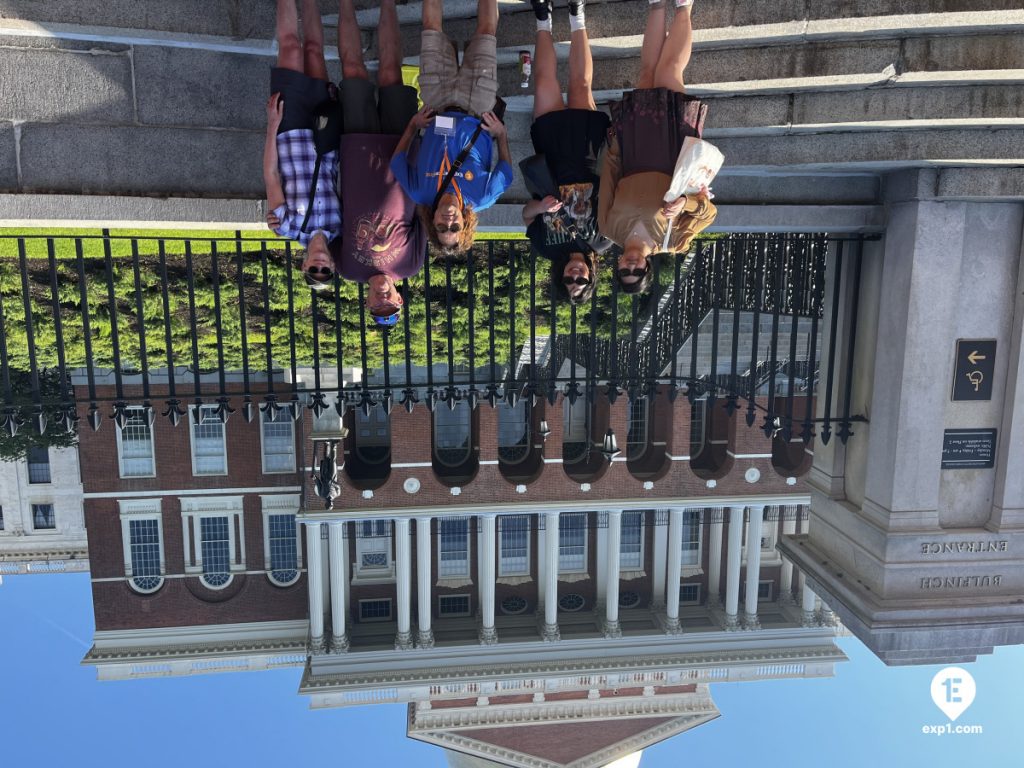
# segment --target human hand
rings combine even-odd
[[[506,127],[496,115],[492,111],[487,111],[481,116],[483,124],[483,128],[493,139],[501,139],[507,135],[507,131]]]
[[[276,132],[283,119],[283,100],[282,93],[278,92],[271,95],[267,103],[266,107],[268,127],[268,131]]]
[[[551,195],[547,195],[540,201],[543,208],[543,212],[548,213],[552,213],[556,212],[562,208],[563,202]]]
[[[425,129],[433,118],[436,111],[429,107],[424,106],[411,118],[410,125],[417,131]]]
[[[276,232],[280,226],[281,222],[280,218],[272,211],[267,213],[266,220],[268,226],[271,230]]]
[[[661,209],[661,214],[667,218],[672,219],[679,215],[684,209],[686,202],[686,196],[684,195],[671,202],[666,202]]]

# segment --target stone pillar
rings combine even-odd
[[[723,522],[724,508],[712,508],[710,511],[711,519],[709,527],[709,547],[708,590],[707,603],[711,608],[721,603],[720,591],[721,593],[720,580],[722,553]]]
[[[349,645],[346,633],[347,610],[345,589],[348,570],[347,561],[347,543],[345,539],[346,522],[332,522],[328,525],[332,632],[330,644],[330,653],[340,653],[348,650]]]
[[[311,653],[316,654],[322,653],[325,647],[324,636],[324,602],[323,579],[323,564],[321,535],[321,523],[317,522],[306,525],[307,559],[307,583],[309,603],[309,640]]]
[[[793,563],[783,556],[780,579],[780,601],[786,603],[793,603]],[[799,507],[779,507],[784,518],[781,526],[782,536],[794,535],[796,531],[796,518],[799,513]]]
[[[407,650],[412,648],[412,637],[410,629],[411,621],[411,559],[410,522],[409,518],[397,518],[395,522],[396,574],[396,587],[398,607],[397,622],[397,634],[395,642],[396,649]]]
[[[683,509],[670,509],[669,516],[668,547],[667,560],[666,591],[666,631],[670,634],[680,633],[679,608],[681,571],[681,557]]]
[[[666,577],[667,555],[668,526],[658,519],[662,512],[656,510],[647,514],[652,516],[652,522],[654,526],[652,593],[652,609],[656,611],[663,609],[666,603]]]
[[[619,622],[619,584],[621,568],[621,526],[622,512],[617,510],[607,512],[608,518],[607,541],[605,553],[606,568],[605,611],[605,636],[611,638],[621,637],[621,630]]]
[[[756,629],[760,627],[757,615],[758,601],[758,592],[761,556],[761,539],[763,523],[764,506],[751,506],[747,530],[746,547],[746,583],[745,606],[743,624],[746,629]]]
[[[727,576],[725,610],[726,616],[726,629],[733,630],[739,628],[738,606],[741,560],[742,536],[744,516],[744,506],[729,507],[729,520],[727,550]]]
[[[417,646],[423,648],[430,648],[434,646],[434,641],[431,624],[432,614],[432,546],[431,526],[432,518],[428,517],[418,517],[416,521],[417,561],[417,588],[418,602],[417,609],[418,621]]]
[[[816,603],[816,597],[807,582],[805,574],[801,573],[800,578],[802,601],[801,599],[802,615],[801,620],[803,626],[813,626],[817,623],[817,619],[815,611]]]
[[[608,563],[605,557],[608,545],[608,528],[606,524],[608,512],[597,512],[596,551],[602,554],[596,560],[595,586],[597,599],[596,606],[599,610],[603,610],[607,596],[606,592],[608,580]]]
[[[559,512],[550,512],[545,515],[545,568],[544,595],[545,599],[543,637],[545,641],[556,641],[560,639],[557,617],[558,600],[557,596],[558,586],[559,552]]]
[[[481,644],[492,644],[497,642],[497,634],[495,628],[495,592],[496,570],[496,514],[477,517],[482,524],[482,545],[480,549],[481,567],[480,598],[482,619],[479,637]]]

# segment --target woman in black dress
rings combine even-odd
[[[590,299],[597,279],[597,260],[592,250],[580,241],[593,241],[597,236],[598,188],[597,158],[606,141],[610,119],[605,113],[597,111],[592,92],[593,63],[584,18],[584,0],[569,3],[571,33],[570,44],[568,101],[564,101],[557,75],[557,62],[551,29],[552,0],[532,0],[537,22],[534,68],[535,85],[534,114],[531,137],[535,151],[544,156],[559,193],[532,200],[523,207],[523,219],[535,253],[552,261],[551,278],[571,303],[580,304]],[[570,234],[573,227],[579,235]]]

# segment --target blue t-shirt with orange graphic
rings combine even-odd
[[[391,161],[392,174],[411,199],[417,204],[432,205],[440,186],[454,162],[469,142],[481,120],[473,116],[456,112],[444,112],[444,116],[455,118],[454,132],[447,134],[438,131],[433,121],[421,138],[418,154],[412,164],[408,153],[398,153]],[[467,205],[478,211],[492,206],[513,181],[513,169],[507,162],[500,160],[492,171],[493,153],[493,140],[485,131],[481,131],[460,168],[455,174],[447,191],[454,193]]]

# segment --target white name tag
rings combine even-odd
[[[434,125],[434,130],[436,134],[448,136],[455,134],[455,117],[439,115],[435,118]]]

